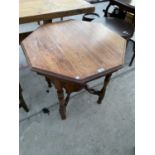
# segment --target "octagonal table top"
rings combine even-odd
[[[76,15],[84,13],[87,13],[94,12],[95,8],[92,4],[90,4],[84,0],[19,0],[19,22],[20,24],[42,20],[46,20],[54,18],[58,18],[67,16]]]
[[[80,21],[70,20],[66,21],[57,23],[51,23],[43,25],[23,40],[21,44],[27,59],[32,70],[39,73],[50,76],[79,83],[84,83],[92,80],[99,77],[103,76],[109,72],[111,72],[120,69],[124,63],[124,58],[126,47],[126,40],[121,37],[104,26],[100,23],[95,23]]]

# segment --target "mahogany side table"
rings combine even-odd
[[[112,73],[122,68],[124,62],[124,58],[126,47],[126,40],[121,37],[104,26],[100,23],[94,23],[88,22],[71,20],[57,23],[51,23],[43,25],[35,31],[22,41],[21,45],[24,51],[27,60],[32,70],[48,78],[50,82],[54,85],[56,89],[59,102],[59,109],[60,115],[62,119],[66,119],[66,107],[68,103],[71,93],[86,89],[89,93],[93,94],[98,95],[97,103],[100,104],[103,99],[105,94],[106,88],[110,80]],[[98,78],[104,76],[105,76],[104,84],[101,90],[95,90],[89,87],[87,83]],[[66,92],[66,99],[64,96],[64,91]]]

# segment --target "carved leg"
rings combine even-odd
[[[59,112],[62,120],[65,120],[66,118],[66,109],[65,102],[63,89],[62,88],[58,90],[57,89],[57,93],[59,102]]]
[[[103,87],[99,93],[99,97],[97,101],[98,104],[102,104],[101,103],[105,95],[106,89],[107,86],[110,81],[110,79],[112,74],[113,73],[109,74],[105,77],[104,84],[104,86]]]

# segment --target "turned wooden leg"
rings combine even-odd
[[[19,106],[20,108],[23,107],[26,112],[29,112],[29,110],[25,102],[22,94],[22,89],[20,85],[19,90],[19,102],[20,102]]]
[[[66,118],[66,109],[65,102],[63,89],[58,89],[57,92],[59,103],[59,112],[62,120],[65,120]]]
[[[104,84],[104,86],[103,87],[99,93],[99,97],[97,101],[98,104],[102,104],[101,103],[105,95],[106,89],[107,86],[110,81],[110,79],[112,74],[113,73],[109,74],[105,77]]]

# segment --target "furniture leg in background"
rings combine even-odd
[[[20,83],[19,86],[19,103],[20,101],[19,105],[20,109],[21,107],[27,112],[29,112],[29,109],[26,104],[22,94],[22,89]]]
[[[135,58],[135,41],[130,39],[131,42],[133,42],[133,54],[131,60],[129,64],[129,66],[132,66],[132,64]]]

